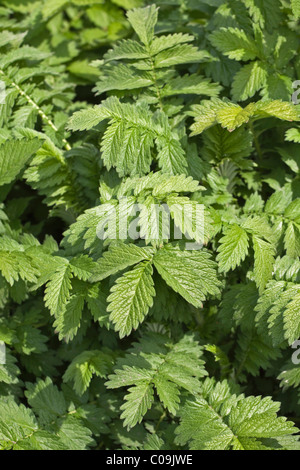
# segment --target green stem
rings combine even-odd
[[[158,84],[157,73],[156,75],[155,64],[153,58],[150,51],[150,49],[148,46],[148,52],[151,65],[153,80],[154,87],[155,87],[159,105],[160,108],[162,112],[163,110],[163,103],[162,98]]]
[[[47,124],[57,133],[58,129],[53,122],[44,112],[32,99],[24,90],[22,90],[20,86],[13,81],[10,81],[11,85],[18,91],[21,96],[23,96],[32,107],[37,110],[38,113]],[[63,141],[65,148],[67,151],[71,150],[71,147],[67,140],[64,137]],[[0,73],[1,75],[5,75],[5,74],[0,68]]]
[[[155,430],[155,432],[157,432],[160,426],[160,425],[167,415],[167,413],[165,410],[160,417],[156,427]]]
[[[252,134],[255,147],[258,155],[261,160],[263,159],[263,153],[257,136],[254,129],[253,123],[250,120],[249,122],[249,127]]]

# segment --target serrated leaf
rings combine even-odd
[[[179,141],[174,139],[169,140],[162,136],[157,138],[156,142],[158,149],[158,153],[157,157],[159,162],[159,165],[163,172],[171,175],[182,174],[186,174],[187,164],[187,160],[183,149]]]
[[[202,307],[202,303],[206,298],[208,294],[214,295],[218,295],[219,291],[219,282],[216,275],[215,264],[208,253],[201,251],[182,251],[177,247],[168,246],[158,251],[154,258],[154,264],[159,273],[171,288],[178,293],[190,303],[198,308]]]
[[[286,435],[292,434],[297,431],[292,422],[287,422],[285,418],[277,417],[279,406],[268,397],[264,398],[250,396],[246,398],[242,395],[238,396],[231,393],[228,383],[224,382],[215,383],[212,379],[206,379],[203,385],[201,393],[193,399],[188,401],[182,411],[180,424],[176,431],[177,436],[176,442],[181,445],[189,444],[191,450],[199,449],[214,450],[245,450],[257,447],[259,440],[272,437],[276,448],[276,439]],[[272,444],[265,448],[273,449]]]
[[[230,131],[232,131],[246,123],[248,123],[253,114],[254,105],[249,105],[244,109],[239,106],[232,103],[227,103],[217,111],[217,120],[222,126],[222,127],[226,128]]]
[[[110,320],[114,323],[116,331],[118,331],[121,338],[130,334],[132,330],[137,328],[139,324],[143,321],[153,303],[153,298],[155,295],[154,285],[152,277],[153,270],[151,261],[145,261],[126,273],[116,281],[116,284],[112,287],[110,296],[108,298],[108,312],[110,312]]]
[[[45,296],[44,298],[46,307],[48,307],[53,316],[59,315],[64,308],[66,303],[70,296],[71,286],[71,280],[73,276],[70,266],[68,262],[63,262],[61,266],[57,270],[48,283],[45,292]]]
[[[154,29],[158,19],[158,11],[155,5],[150,6],[145,8],[135,9],[128,12],[127,15],[129,21],[142,42],[147,46],[149,46],[154,36]]]
[[[265,241],[254,235],[253,238],[254,254],[255,258],[254,271],[255,280],[257,285],[261,293],[264,290],[268,282],[272,277],[274,267],[275,259],[275,250],[273,246],[269,243]]]
[[[218,249],[219,254],[218,255],[217,260],[219,263],[219,268],[221,272],[227,272],[234,269],[242,263],[245,259],[248,254],[249,247],[248,238],[247,232],[241,227],[235,224],[227,229],[225,235],[220,241],[220,245]]]
[[[285,336],[290,345],[300,337],[300,293],[298,293],[292,301],[288,304],[286,309],[284,313],[284,320]]]
[[[298,0],[291,0],[291,4],[293,13],[296,18],[298,19],[300,16],[300,1]]]
[[[0,145],[0,186],[9,183],[15,179],[16,177],[24,167],[32,155],[41,147],[43,142],[41,140],[35,139],[30,140],[26,139],[21,139],[23,140],[8,141]]]
[[[93,260],[86,255],[79,255],[71,260],[70,263],[70,268],[74,276],[81,280],[86,281],[89,279],[95,268],[95,264]]]
[[[210,36],[210,40],[215,47],[231,59],[240,60],[246,61],[255,59],[258,55],[258,50],[254,40],[248,37],[244,31],[237,28],[220,28],[220,30],[215,32]]]
[[[125,269],[147,259],[151,259],[153,252],[152,248],[141,248],[137,246],[132,244],[128,244],[120,243],[111,246],[109,250],[103,254],[103,258],[99,259],[96,267],[95,272],[90,279],[91,282],[97,282],[104,279]]]
[[[260,91],[262,87],[266,84],[267,74],[266,68],[262,62],[256,61],[242,67],[242,69],[235,75],[232,87],[233,99],[237,101],[244,101],[254,96],[256,92]]]
[[[93,375],[95,375],[102,378],[106,376],[109,370],[111,363],[111,359],[108,355],[101,351],[94,350],[92,351],[85,351],[74,358],[63,376],[64,382],[74,382],[74,387],[77,394],[82,395],[86,391],[89,386],[92,379]]]
[[[76,335],[80,326],[84,305],[84,300],[83,296],[79,295],[73,295],[67,302],[63,309],[58,313],[56,313],[56,319],[53,325],[59,334],[59,339],[68,342],[72,340]]]
[[[44,381],[40,379],[35,385],[31,384],[27,384],[27,390],[25,393],[27,399],[30,405],[39,417],[42,423],[46,424],[51,422],[58,417],[62,416],[67,412],[67,407],[63,393],[59,391],[57,387],[53,384],[50,378],[48,378]]]
[[[118,368],[118,363],[114,374],[109,376],[109,380],[106,385],[110,389],[134,385],[128,390],[129,394],[125,396],[126,403],[121,408],[125,410],[122,416],[125,420],[124,424],[130,428],[140,421],[144,415],[152,405],[154,400],[154,387],[162,404],[173,414],[178,411],[180,399],[180,387],[193,393],[199,389],[199,378],[205,376],[206,372],[203,367],[203,362],[200,358],[202,354],[202,350],[194,339],[192,335],[185,335],[176,343],[165,344],[165,337],[156,333],[147,333],[127,356],[125,364],[121,362],[122,369]]]

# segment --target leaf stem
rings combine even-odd
[[[37,110],[38,113],[47,124],[57,133],[58,129],[53,122],[45,113],[32,99],[20,86],[13,81],[10,80],[11,85],[15,88],[16,88],[20,95],[24,97],[33,108]],[[66,150],[68,151],[71,150],[71,146],[65,138],[63,138],[63,142]],[[6,76],[4,72],[0,69],[0,74]]]
[[[155,429],[155,432],[157,432],[160,426],[160,425],[167,415],[167,414],[166,410],[165,410],[160,417]]]
[[[260,160],[264,159],[263,158],[263,153],[257,136],[255,132],[255,130],[253,124],[250,119],[249,123],[249,127],[252,134],[255,147]]]
[[[159,106],[162,112],[163,110],[163,103],[162,98],[158,84],[157,74],[156,73],[154,61],[149,48],[148,47],[149,59],[150,59],[152,72],[153,78],[154,87],[155,87],[159,105]]]

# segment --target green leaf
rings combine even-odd
[[[125,364],[117,364],[114,374],[109,376],[109,380],[106,385],[110,389],[132,386],[125,397],[126,403],[120,408],[123,409],[122,418],[125,419],[124,426],[131,428],[137,424],[151,407],[154,401],[154,388],[163,405],[171,413],[175,415],[179,407],[180,397],[180,389],[183,388],[194,394],[199,388],[199,378],[206,375],[201,358],[202,350],[191,335],[186,335],[176,343],[165,342],[166,337],[156,333],[149,333],[135,345],[131,353],[127,355]]]
[[[89,428],[83,424],[80,420],[72,416],[68,416],[68,417],[57,422],[57,426],[54,426],[54,431],[59,437],[64,449],[73,450],[88,450],[91,445],[94,445],[94,441],[91,436],[92,434]]]
[[[141,422],[143,417],[146,413],[151,407],[153,403],[154,399],[154,393],[153,386],[148,384],[147,382],[142,382],[131,388],[130,387],[128,395],[127,394],[125,398],[126,401],[121,407],[122,412],[121,417],[124,421],[124,426],[130,428]]]
[[[149,46],[153,39],[154,35],[154,29],[158,19],[158,11],[155,5],[150,6],[145,8],[135,9],[128,12],[127,15],[129,21],[142,42],[147,46]]]
[[[286,136],[286,140],[289,141],[297,143],[300,143],[300,129],[292,128],[288,130],[287,129]]]
[[[71,260],[70,263],[70,270],[71,268],[73,274],[79,279],[85,281],[87,281],[90,277],[94,270],[96,265],[95,264],[93,260],[86,255],[79,255]]]
[[[227,103],[217,111],[217,120],[222,126],[226,128],[230,131],[232,131],[246,123],[248,123],[253,114],[254,105],[252,104],[249,105],[244,109],[239,106],[232,103]]]
[[[209,237],[207,230],[208,221],[206,218],[205,207],[187,197],[177,196],[169,196],[167,199],[167,204],[176,227],[179,229],[180,235],[184,236],[198,243],[205,243]]]
[[[167,246],[157,252],[154,257],[154,264],[159,273],[166,282],[174,291],[179,293],[183,298],[196,307],[201,308],[203,302],[206,298],[208,294],[213,295],[218,295],[219,291],[219,282],[216,273],[216,264],[212,261],[209,253],[202,251],[192,251],[180,250],[180,247]]]
[[[45,299],[45,304],[49,309],[53,316],[59,315],[64,308],[70,296],[71,286],[71,280],[73,276],[70,265],[67,261],[64,261],[51,278],[46,287],[44,301]]]
[[[254,22],[259,24],[261,28],[272,28],[277,27],[279,23],[281,18],[280,11],[280,3],[272,0],[243,0],[243,4],[244,2],[248,9],[249,7],[249,12],[253,18]]]
[[[162,170],[164,172],[171,175],[181,174],[185,174],[188,163],[186,158],[185,153],[179,141],[174,139],[168,139],[163,136],[157,138],[156,142],[158,149],[158,153],[157,157],[159,162],[159,166]]]
[[[108,72],[108,76],[104,75],[100,77],[101,81],[97,83],[96,89],[99,95],[108,91],[115,90],[134,90],[140,88],[146,88],[153,85],[153,81],[151,77],[147,74],[139,73],[133,68],[120,64],[115,67],[111,67]]]
[[[0,382],[8,384],[17,384],[19,380],[18,375],[20,374],[20,370],[18,366],[16,365],[17,361],[15,357],[11,354],[7,347],[5,353],[5,364],[0,363]]]
[[[157,69],[162,69],[182,64],[195,63],[200,63],[209,60],[211,57],[207,51],[203,51],[198,49],[198,48],[188,44],[182,44],[170,49],[163,51],[156,55],[154,63],[154,67]]]
[[[285,248],[288,256],[293,257],[291,258],[296,258],[300,256],[300,225],[296,223],[292,222],[289,222],[286,231],[284,239]]]
[[[16,250],[0,251],[0,258],[1,262],[0,266],[0,270],[3,276],[11,286],[20,279],[33,283],[37,281],[37,277],[40,273],[38,269],[32,259],[23,252],[17,248]]]
[[[300,1],[298,0],[291,0],[291,3],[293,14],[297,19],[300,17]]]
[[[84,109],[73,114],[69,121],[68,127],[70,130],[77,131],[89,130],[96,126],[105,119],[109,119],[110,115],[104,107],[99,105],[94,107],[91,109]]]
[[[148,53],[146,48],[138,42],[133,40],[128,39],[119,42],[110,49],[104,56],[105,62],[108,62],[116,60],[122,60],[126,59],[130,60],[139,59],[144,59],[148,58]]]
[[[217,260],[219,263],[219,268],[221,272],[227,272],[233,270],[243,262],[248,254],[249,247],[248,238],[247,232],[241,227],[235,224],[226,229],[225,235],[220,241],[220,245],[218,249],[219,254]]]
[[[25,393],[28,402],[38,416],[42,423],[46,424],[50,424],[52,421],[65,414],[67,410],[67,408],[64,396],[52,382],[50,378],[48,378],[44,381],[40,379],[35,385],[27,383],[27,390]]]
[[[176,441],[179,445],[188,445],[191,450],[199,449],[212,450],[249,450],[253,448],[261,448],[270,449],[285,448],[279,444],[281,436],[288,436],[298,431],[294,424],[277,415],[279,404],[272,401],[270,397],[263,398],[250,396],[246,398],[242,395],[237,396],[232,393],[227,381],[216,383],[211,379],[206,379],[202,387],[201,393],[193,399],[189,400],[181,412],[181,422],[176,431],[177,436]],[[269,445],[263,439],[272,438]]]
[[[196,135],[201,133],[206,129],[218,123],[231,132],[244,124],[248,123],[250,119],[261,119],[269,117],[274,117],[291,122],[299,120],[299,113],[295,105],[279,100],[260,101],[256,103],[251,103],[244,108],[234,103],[217,99],[205,102],[201,105],[195,105],[192,109],[191,115],[195,117],[195,122],[191,128],[193,132],[192,135]]]
[[[259,118],[266,117],[275,117],[282,120],[291,121],[289,122],[295,121],[299,121],[299,113],[297,110],[296,106],[292,103],[279,100],[273,100],[275,101],[268,100],[270,101],[263,101],[256,103],[255,113]]]
[[[300,291],[288,305],[284,313],[284,320],[285,336],[291,345],[299,338],[300,334]]]
[[[56,329],[59,334],[59,339],[68,342],[72,340],[76,335],[80,327],[84,305],[84,298],[80,295],[72,295],[63,309],[59,312],[56,313],[56,320],[53,325]]]
[[[221,90],[220,86],[211,82],[212,81],[203,77],[196,75],[186,75],[182,77],[178,77],[174,79],[169,81],[163,89],[161,95],[164,97],[166,97],[184,94],[190,94],[203,95],[208,96],[213,98],[218,96],[218,95]]]
[[[98,261],[97,266],[93,275],[90,279],[91,282],[97,282],[106,278],[140,262],[146,260],[150,260],[153,254],[153,250],[150,248],[141,248],[133,244],[117,243],[110,246],[109,250],[103,254],[103,257]]]
[[[116,331],[118,331],[121,338],[130,334],[132,330],[137,328],[139,324],[143,321],[153,303],[153,298],[155,295],[154,285],[152,277],[153,274],[152,261],[143,261],[131,271],[127,272],[117,280],[115,285],[112,287],[110,296],[108,298],[108,312],[110,312],[110,320],[114,323]]]
[[[41,140],[35,139],[30,140],[26,139],[21,139],[23,140],[8,141],[0,145],[0,186],[9,183],[14,180],[21,171],[29,160],[32,155],[41,147],[43,142]]]
[[[261,292],[264,290],[268,282],[272,277],[274,267],[275,259],[275,250],[273,246],[269,243],[254,235],[253,237],[254,255],[255,259],[254,270],[254,275],[257,286]]]
[[[188,34],[176,33],[175,34],[163,35],[162,35],[158,37],[156,36],[152,42],[150,46],[150,52],[152,56],[154,56],[167,49],[169,49],[173,48],[178,45],[194,41],[194,37]]]
[[[38,430],[38,426],[37,421],[32,411],[21,404],[19,407],[11,397],[9,400],[2,400],[0,406],[0,445],[7,445],[11,448],[20,441],[25,438],[29,438],[31,434],[32,434]]]
[[[89,386],[93,376],[95,375],[102,378],[106,376],[111,365],[111,358],[102,351],[94,350],[92,351],[86,351],[75,357],[67,369],[63,377],[65,383],[74,382],[74,389],[78,395],[83,395]]]
[[[235,76],[232,87],[233,99],[237,101],[244,101],[252,97],[266,84],[267,76],[267,71],[265,66],[262,62],[256,61],[242,67],[242,68]]]
[[[210,35],[210,40],[214,47],[216,47],[219,51],[223,53],[231,59],[246,61],[255,59],[259,54],[255,41],[251,38],[248,37],[244,31],[237,28],[222,28],[215,32]]]

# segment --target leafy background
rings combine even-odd
[[[6,101],[0,107],[0,340],[6,344],[7,365],[0,365],[0,448],[9,450],[116,449],[300,449],[298,433],[300,368],[292,362],[293,344],[300,337],[300,260],[299,107],[291,102],[294,81],[300,79],[299,44],[300,0],[164,0],[155,3],[138,0],[2,0],[0,7],[0,78],[6,85]],[[158,242],[147,238],[147,215],[140,215],[144,240],[112,240],[109,233],[103,243],[96,236],[109,203],[122,213],[124,195],[133,204],[163,203],[205,208],[203,250],[189,252],[173,240],[165,240],[163,226],[156,227],[161,238]],[[178,224],[179,212],[172,212],[172,224]]]

